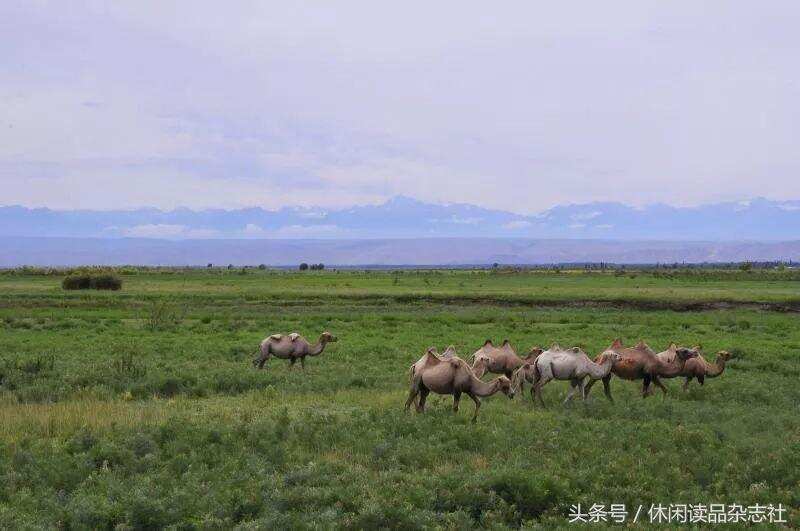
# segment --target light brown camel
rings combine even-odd
[[[499,391],[512,398],[513,394],[510,381],[506,376],[501,376],[490,382],[484,382],[475,376],[470,366],[463,360],[454,354],[446,359],[435,355],[435,349],[431,348],[409,369],[410,379],[410,390],[404,409],[409,410],[412,403],[416,403],[416,410],[419,414],[424,411],[427,397],[431,391],[437,394],[450,395],[454,396],[453,409],[454,413],[458,411],[461,394],[466,393],[475,402],[475,411],[471,422],[476,422],[481,403],[478,397],[488,397]]]
[[[473,363],[472,368],[478,378],[481,378],[487,371],[496,374],[503,374],[510,379],[514,372],[526,363],[532,363],[543,350],[537,347],[533,347],[525,358],[520,358],[510,343],[506,338],[500,347],[495,347],[491,340],[487,340],[481,348],[473,354]]]
[[[291,368],[299,358],[303,370],[306,356],[318,356],[323,352],[327,344],[338,341],[338,338],[326,331],[320,335],[320,337],[316,344],[311,344],[303,337],[297,333],[293,333],[288,335],[276,334],[270,336],[263,340],[256,352],[260,351],[260,355],[253,360],[253,365],[259,369],[263,369],[265,363],[272,356],[282,359],[289,359]]]
[[[714,378],[721,375],[725,371],[726,363],[732,357],[729,352],[722,350],[718,352],[714,363],[709,363],[699,352],[701,347],[694,347],[694,351],[698,352],[697,356],[687,360],[681,372],[674,376],[686,377],[682,387],[684,391],[688,391],[688,386],[692,379],[696,378],[702,387],[706,377],[710,378]],[[673,342],[668,350],[658,354],[659,358],[666,363],[674,364],[678,363],[676,353],[677,348]]]
[[[624,348],[620,339],[616,339],[609,348],[595,358],[596,363],[600,361],[601,357],[608,352],[617,352],[621,358],[613,363],[611,373],[602,379],[605,394],[609,401],[613,402],[610,390],[610,381],[612,374],[626,380],[642,380],[642,398],[646,397],[651,393],[650,386],[651,382],[660,388],[666,397],[667,390],[660,380],[660,377],[673,377],[682,370],[686,360],[697,356],[696,352],[689,349],[682,349],[677,351],[678,362],[674,365],[665,363],[659,359],[654,351],[642,341],[632,348]],[[584,389],[587,396],[595,381],[589,381]]]

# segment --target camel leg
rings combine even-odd
[[[420,387],[420,395],[419,402],[417,406],[417,412],[420,413],[424,412],[427,398],[430,391],[425,387]]]
[[[649,389],[652,378],[650,375],[646,375],[643,377],[642,384],[642,397],[645,398],[647,397],[649,393]]]
[[[705,377],[704,375],[700,375],[696,377],[700,385],[702,386],[704,385],[704,381]]]
[[[254,366],[255,364],[259,370],[263,370],[265,364],[268,360],[270,357],[270,353],[268,352],[264,353],[263,350],[261,354],[254,362]]]
[[[478,412],[480,407],[481,403],[479,399],[476,395],[471,392],[467,392],[468,396],[475,402],[475,409],[473,417],[471,420],[473,423],[477,421]]]
[[[304,370],[305,368],[305,356],[304,356],[300,358],[301,365],[301,369]]]
[[[409,411],[411,404],[416,402],[417,395],[419,394],[419,388],[416,382],[412,382],[407,400],[405,406],[405,411]]]
[[[610,391],[610,384],[611,376],[609,373],[609,375],[603,378],[602,381],[604,388],[604,393],[608,400],[613,403],[614,401]],[[590,384],[592,383],[594,382],[590,382]],[[588,395],[588,391],[587,389],[587,393]]]
[[[579,382],[579,384],[581,395],[582,401],[585,402],[586,400],[586,389],[585,380],[581,379]]]
[[[570,389],[563,403],[566,404],[570,402],[573,398],[575,393],[579,388],[579,381],[576,379],[572,379],[570,382]]]
[[[453,409],[454,413],[458,412],[461,395],[461,392],[455,392],[453,396],[454,396]]]
[[[688,391],[689,383],[691,382],[692,378],[692,376],[687,376],[683,384],[682,388],[684,392]]]
[[[540,378],[534,385],[535,395],[537,397],[540,404],[543,408],[546,408],[546,405],[543,400],[542,393],[542,389],[545,384],[549,382],[549,379]]]
[[[290,360],[290,369],[293,368],[297,360],[295,357],[291,357]]]
[[[653,377],[653,383],[661,389],[663,393],[663,398],[665,398],[667,394],[667,390],[666,388],[660,380],[658,376],[657,375]]]

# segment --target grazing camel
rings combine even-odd
[[[578,346],[564,351],[558,344],[553,344],[550,349],[542,353],[531,363],[526,363],[514,373],[512,388],[521,390],[525,380],[532,383],[531,394],[532,401],[538,398],[541,405],[545,407],[542,396],[541,389],[551,380],[569,380],[571,388],[564,402],[566,404],[572,400],[576,391],[580,391],[582,399],[586,397],[584,380],[588,377],[590,381],[605,378],[610,372],[614,363],[622,358],[615,352],[605,352],[594,361],[590,360],[586,354]]]
[[[666,397],[667,390],[659,378],[664,377],[673,377],[682,371],[687,360],[697,356],[697,352],[690,349],[680,349],[676,351],[677,362],[673,364],[666,363],[659,359],[655,352],[642,341],[632,348],[624,348],[621,339],[616,339],[611,346],[598,356],[595,361],[608,352],[617,352],[621,358],[614,362],[610,373],[602,379],[605,394],[609,401],[614,402],[610,392],[610,381],[612,374],[626,380],[642,380],[642,397],[645,398],[651,394],[650,384],[652,383],[659,387]],[[590,381],[585,389],[587,396],[595,381]]]
[[[519,368],[526,363],[532,363],[535,358],[544,351],[537,347],[533,347],[526,358],[520,358],[510,343],[508,339],[505,339],[501,347],[495,347],[491,340],[487,340],[481,348],[473,354],[473,363],[472,368],[478,378],[481,378],[487,371],[496,374],[503,374],[510,379],[514,372]]]
[[[691,350],[698,352],[697,356],[686,360],[682,371],[674,376],[686,377],[682,387],[684,391],[688,391],[688,386],[692,379],[696,378],[702,387],[706,377],[710,378],[714,378],[721,375],[725,371],[726,363],[732,357],[729,352],[722,350],[718,352],[714,364],[710,363],[699,353],[700,347],[695,347]],[[676,352],[678,349],[673,342],[668,350],[658,354],[659,358],[666,363],[675,364],[677,359]]]
[[[303,370],[306,356],[318,356],[323,352],[327,344],[338,341],[338,338],[326,331],[322,333],[317,343],[311,344],[303,337],[297,333],[293,333],[288,335],[276,334],[270,336],[263,340],[256,352],[260,351],[260,355],[253,360],[253,365],[259,369],[263,369],[265,363],[272,356],[282,359],[289,359],[291,368],[299,358]]]
[[[481,404],[479,397],[488,397],[499,391],[512,398],[514,393],[512,389],[510,380],[503,375],[490,382],[484,382],[475,376],[470,366],[463,360],[453,353],[449,358],[440,357],[435,353],[435,349],[431,348],[409,369],[410,379],[410,390],[404,409],[409,410],[412,403],[416,403],[416,410],[419,414],[424,411],[427,397],[430,392],[446,395],[454,395],[453,411],[457,413],[462,392],[466,394],[475,402],[475,411],[471,422],[476,422],[479,409]]]

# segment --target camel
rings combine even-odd
[[[578,347],[566,350],[562,349],[558,344],[553,344],[550,349],[538,355],[532,363],[526,363],[513,374],[512,387],[521,391],[525,381],[532,383],[531,394],[532,401],[538,398],[541,405],[545,407],[541,391],[543,386],[553,379],[570,381],[571,388],[564,402],[566,404],[572,400],[576,391],[580,391],[582,399],[586,399],[584,380],[588,377],[591,382],[607,377],[610,372],[614,363],[622,358],[615,352],[605,352],[594,361],[590,360],[583,350]]]
[[[681,389],[687,392],[689,384],[693,378],[697,379],[701,386],[704,385],[705,377],[714,378],[721,375],[725,371],[726,363],[732,357],[729,352],[722,350],[718,352],[714,364],[710,363],[699,353],[700,347],[694,347],[693,351],[698,352],[697,356],[686,360],[682,370],[676,376],[686,377]],[[677,357],[676,353],[678,348],[673,342],[667,350],[658,354],[659,358],[666,363],[673,364],[677,363]]]
[[[473,363],[472,368],[478,378],[481,378],[487,371],[496,374],[503,374],[510,379],[514,372],[526,363],[532,363],[535,358],[544,351],[537,347],[533,347],[525,358],[520,358],[516,353],[507,338],[500,347],[495,347],[489,338],[480,349],[473,354]]]
[[[642,380],[642,397],[645,398],[651,394],[650,386],[651,382],[661,389],[665,398],[667,391],[659,377],[673,377],[682,371],[687,360],[697,356],[697,352],[690,349],[680,349],[676,350],[677,363],[669,364],[659,359],[655,352],[642,341],[632,348],[624,348],[621,339],[616,339],[611,346],[595,359],[596,363],[605,354],[609,352],[615,352],[620,355],[620,359],[614,362],[610,373],[602,379],[605,394],[609,401],[613,402],[610,390],[610,381],[612,374],[627,380]],[[587,396],[595,380],[588,383],[585,389]]]
[[[471,421],[476,422],[481,403],[479,397],[488,397],[500,391],[512,399],[514,394],[509,378],[501,376],[490,382],[484,382],[477,377],[467,363],[453,352],[448,358],[440,357],[435,353],[435,349],[431,347],[410,369],[410,390],[405,406],[406,412],[410,407],[412,403],[416,403],[416,411],[420,413],[424,412],[427,396],[432,391],[437,394],[454,396],[453,411],[458,412],[459,404],[462,393],[466,394],[475,402],[475,411]]]
[[[326,331],[321,334],[317,343],[311,344],[303,337],[299,334],[293,333],[285,336],[281,334],[273,334],[262,341],[256,353],[260,351],[260,355],[253,360],[253,365],[259,369],[263,369],[267,360],[272,356],[282,359],[289,359],[291,368],[299,358],[303,370],[305,367],[305,356],[318,356],[323,352],[327,344],[338,341],[338,338]]]

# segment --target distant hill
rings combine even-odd
[[[800,239],[800,201],[773,201],[764,199],[704,205],[696,207],[679,207],[657,204],[639,208],[612,202],[557,206],[537,215],[523,215],[464,204],[437,205],[399,196],[379,205],[354,207],[336,210],[317,208],[289,207],[274,211],[257,208],[233,210],[191,210],[183,208],[170,211],[151,209],[99,211],[84,210],[62,211],[14,206],[0,207],[0,236],[104,238],[215,239],[310,238],[321,239],[402,238],[449,237],[592,239],[617,240],[726,241],[776,241]]]
[[[369,239],[355,240],[291,240],[269,239],[247,240],[223,239],[206,240],[194,239],[180,241],[136,238],[50,238],[0,237],[0,268],[27,265],[54,266],[137,264],[142,265],[202,266],[208,264],[295,266],[302,262],[316,263],[321,262],[327,265],[439,265],[443,266],[503,264],[507,265],[590,262],[632,263],[723,262],[781,260],[800,260],[800,241],[755,243],[751,242],[698,242],[531,239],[468,238]]]

